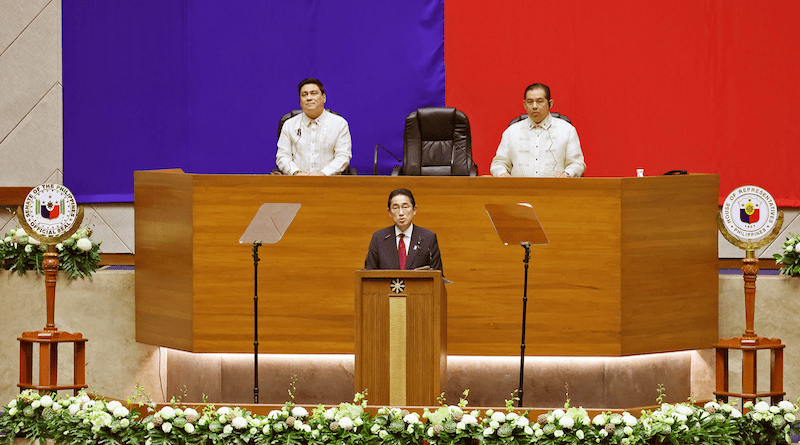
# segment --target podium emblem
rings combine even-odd
[[[26,197],[23,209],[24,220],[33,232],[41,237],[54,238],[60,237],[69,231],[74,225],[77,230],[76,221],[78,217],[78,207],[74,195],[63,185],[52,183],[46,183],[33,188]]]
[[[391,281],[390,286],[391,289],[393,293],[401,293],[405,288],[405,284],[403,280],[398,278]]]

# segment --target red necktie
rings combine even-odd
[[[401,233],[399,236],[398,251],[400,267],[401,270],[405,270],[406,260],[407,255],[406,253],[406,249],[404,241],[404,234]]]

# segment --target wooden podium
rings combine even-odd
[[[447,298],[441,271],[364,270],[355,272],[355,392],[367,390],[370,403],[374,405],[399,406],[419,405],[436,406],[438,397],[445,387],[447,351]]]

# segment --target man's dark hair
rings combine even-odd
[[[411,191],[407,189],[402,188],[394,190],[390,193],[388,201],[387,207],[391,207],[391,201],[395,196],[399,195],[403,195],[407,196],[410,200],[413,207],[416,206],[414,197]]]
[[[529,85],[525,90],[525,91],[523,95],[523,99],[526,99],[528,91],[536,89],[542,89],[545,93],[546,100],[549,101],[551,98],[550,88],[547,86],[541,83],[536,83]]]
[[[301,90],[304,85],[310,84],[314,84],[318,86],[322,94],[325,94],[325,89],[322,83],[322,82],[315,78],[307,78],[300,82],[299,86],[298,87],[298,92],[299,96],[301,94]]]

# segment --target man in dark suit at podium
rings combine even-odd
[[[390,193],[388,203],[388,212],[395,225],[378,231],[373,234],[365,262],[365,269],[375,269],[408,270],[428,267],[435,270],[443,270],[436,233],[415,225],[412,222],[417,210],[413,194],[408,189],[397,189]]]

